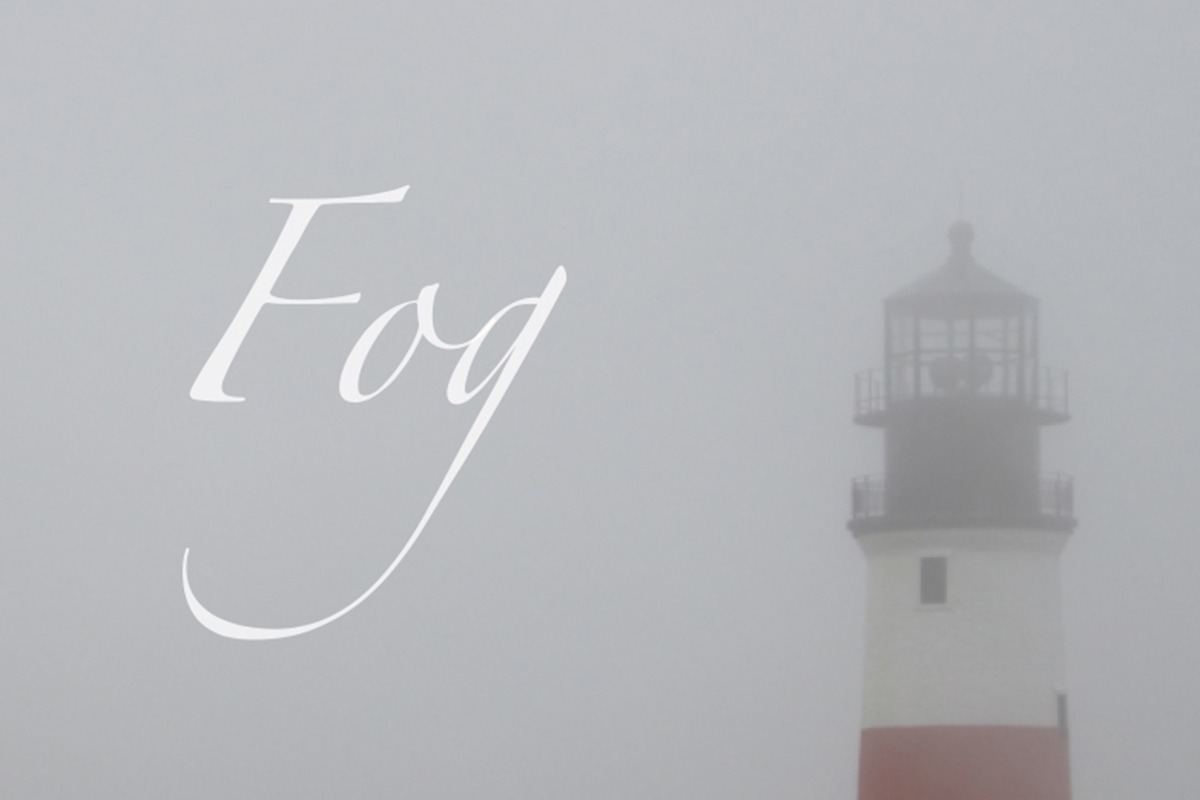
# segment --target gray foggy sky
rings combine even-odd
[[[844,798],[855,796],[865,564],[845,525],[851,475],[882,470],[881,435],[852,426],[851,374],[882,360],[881,298],[942,262],[961,180],[979,262],[1042,299],[1042,360],[1071,369],[1073,421],[1044,435],[1043,468],[1074,473],[1081,524],[1063,564],[1076,798],[1200,796],[1192,739],[1200,712],[1195,464],[1200,220],[1200,12],[1190,3],[521,3],[8,5],[2,39],[4,190],[0,208],[4,263],[3,501],[0,505],[0,795],[15,797]],[[180,556],[191,547],[194,589],[215,612],[252,625],[294,625],[331,613],[361,593],[398,553],[479,408],[443,399],[454,356],[424,346],[395,386],[362,406],[338,399],[337,376],[353,341],[380,312],[439,282],[437,323],[464,340],[505,303],[540,292],[559,263],[570,275],[564,293],[488,429],[414,551],[375,596],[335,625],[275,644],[224,641],[193,621],[180,591]],[[364,194],[409,184],[402,205],[330,208],[318,214],[278,287],[292,297],[364,293],[359,305],[264,309],[228,375],[239,406],[193,403],[187,390],[254,280],[287,214],[268,198]],[[403,352],[411,329],[398,324],[371,360],[378,380]]]

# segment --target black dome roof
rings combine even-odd
[[[976,262],[970,249],[975,234],[969,223],[960,220],[952,225],[948,233],[952,248],[950,256],[942,266],[889,296],[886,301],[890,305],[904,306],[933,311],[954,308],[986,306],[1000,308],[1012,308],[1028,306],[1037,303],[1035,298],[985,269]]]

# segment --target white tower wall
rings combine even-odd
[[[1029,530],[959,529],[858,534],[856,538],[868,559],[867,639],[863,727],[950,725],[1012,725],[1048,727],[1059,725],[1059,697],[1065,686],[1059,558],[1069,534]],[[920,596],[921,557],[944,557],[947,565],[947,595],[945,604],[922,604]]]

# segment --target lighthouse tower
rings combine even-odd
[[[885,474],[854,479],[850,528],[866,557],[868,568],[867,633],[859,786],[859,800],[1070,800],[1067,719],[1059,557],[1075,524],[1070,478],[1040,473],[1039,428],[1068,420],[1066,373],[1039,363],[1037,300],[979,266],[971,254],[973,228],[962,221],[950,227],[951,254],[943,266],[885,300],[884,368],[857,375],[855,422],[884,430]]]

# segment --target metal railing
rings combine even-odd
[[[1038,410],[1057,415],[1067,415],[1069,411],[1069,374],[1066,369],[1048,366],[1043,366],[1040,371],[1037,387],[1036,402]]]
[[[1037,514],[1042,516],[1066,519],[1074,516],[1073,493],[1073,477],[1060,473],[1049,473],[1040,476]],[[851,493],[852,519],[880,518],[887,515],[886,490],[885,478],[880,475],[863,475],[852,478]]]
[[[886,514],[885,499],[885,482],[883,477],[878,475],[864,475],[853,478],[851,487],[852,515],[854,519],[881,517]]]
[[[1074,517],[1073,498],[1073,480],[1071,476],[1059,473],[1041,475],[1039,487],[1039,513],[1045,516],[1062,517]]]
[[[886,386],[883,369],[873,369],[858,372],[855,376],[855,418],[867,416],[885,411],[887,407]]]
[[[1038,411],[1057,417],[1066,417],[1069,411],[1069,374],[1065,369],[1051,366],[1042,366],[1032,371],[1022,389],[1018,389],[1017,383],[987,384],[971,389],[966,395],[984,398],[1012,398],[1028,404]],[[888,386],[884,369],[879,368],[861,371],[855,374],[854,416],[858,419],[880,414],[888,410],[890,404],[908,401],[921,397],[947,397],[952,395],[937,388],[933,380],[922,381],[920,394],[915,390],[910,367],[897,371],[896,379]]]

